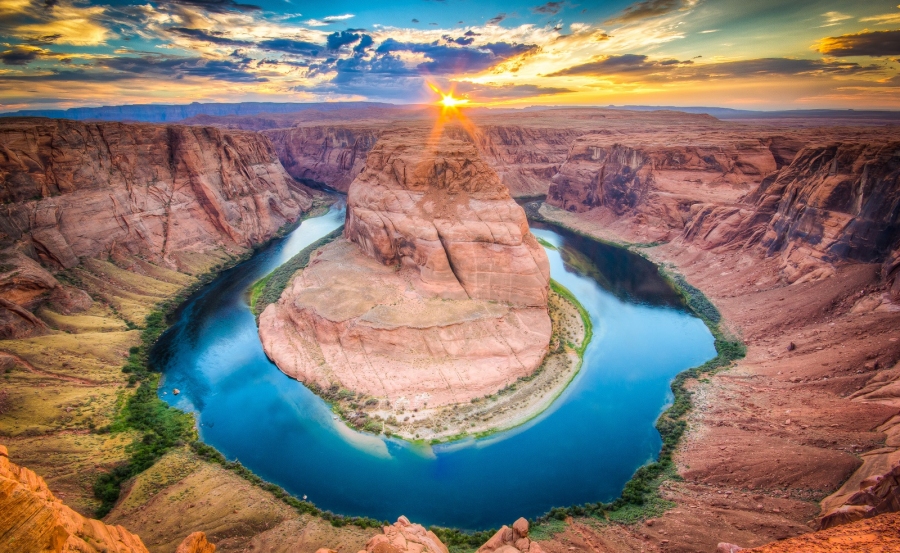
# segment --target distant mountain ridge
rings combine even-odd
[[[379,102],[330,102],[308,103],[247,102],[233,103],[201,103],[196,102],[189,104],[137,104],[116,106],[86,107],[52,110],[23,110],[12,112],[0,113],[0,117],[41,117],[77,120],[127,121],[150,122],[173,122],[200,115],[223,116],[287,113],[309,110],[330,111],[340,109],[362,109],[372,107],[381,107],[393,105]]]

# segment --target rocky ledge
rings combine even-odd
[[[494,392],[534,371],[546,356],[552,329],[548,313],[549,265],[546,254],[529,231],[524,211],[514,202],[494,171],[480,159],[472,142],[444,138],[434,141],[419,130],[396,131],[382,137],[367,158],[366,167],[350,186],[345,236],[318,251],[303,272],[298,274],[277,303],[267,307],[260,317],[260,336],[266,352],[286,375],[323,388],[337,386],[413,409],[463,403]]]

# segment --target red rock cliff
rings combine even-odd
[[[90,124],[61,120],[25,120],[6,121],[0,127],[0,198],[5,204],[0,221],[3,242],[25,241],[39,260],[57,267],[73,267],[81,256],[97,256],[116,248],[147,255],[176,267],[175,252],[201,251],[222,246],[246,247],[271,237],[280,226],[297,218],[311,203],[310,195],[295,184],[281,165],[270,143],[257,133],[221,130],[216,128],[108,123]]]

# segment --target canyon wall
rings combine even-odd
[[[615,141],[605,135],[586,135],[575,141],[551,186],[546,203],[574,212],[599,211],[610,221],[625,221],[660,240],[681,240],[708,249],[736,249],[759,246],[768,256],[781,255],[785,277],[790,282],[832,274],[831,264],[844,260],[868,263],[883,263],[884,278],[893,283],[895,296],[900,290],[897,280],[900,239],[899,144],[895,142],[842,142],[808,145],[796,138],[773,137],[695,146],[672,147],[651,143]]]
[[[365,164],[366,157],[382,132],[381,128],[362,126],[327,126],[301,126],[263,132],[271,141],[283,165],[290,175],[299,181],[314,184],[324,184],[339,191],[346,193],[352,181],[360,172]]]
[[[467,129],[451,123],[443,129],[448,137],[474,143],[482,160],[493,168],[513,196],[533,196],[546,194],[551,178],[565,160],[571,141],[583,132],[576,129],[551,127],[547,128],[489,124]],[[284,167],[294,178],[303,182],[320,183],[346,193],[352,181],[363,169],[367,155],[383,132],[390,128],[381,121],[363,124],[321,125],[302,126],[262,131],[272,142]],[[418,123],[422,129],[428,128],[428,124]]]
[[[22,336],[39,329],[40,324],[27,316],[40,302],[52,297],[64,312],[91,302],[84,294],[58,283],[51,272],[76,267],[82,258],[139,257],[154,263],[190,273],[200,270],[197,255],[207,252],[236,253],[273,236],[282,225],[295,220],[312,205],[312,193],[285,173],[270,142],[257,133],[202,127],[121,124],[115,123],[86,124],[63,120],[7,119],[0,126],[0,286],[0,337]]]
[[[326,388],[335,385],[378,398],[387,398],[394,408],[449,405],[481,397],[532,373],[547,354],[551,328],[547,307],[549,288],[549,261],[529,229],[523,209],[514,202],[494,171],[479,157],[472,143],[445,137],[434,144],[418,129],[397,129],[383,135],[367,158],[366,167],[350,186],[345,237],[319,250],[304,270],[295,277],[278,302],[267,307],[259,319],[260,335],[266,354],[289,376]]]

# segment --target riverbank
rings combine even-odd
[[[612,224],[600,213],[575,214],[544,205],[539,208],[543,218],[582,234],[627,245],[705,294],[721,314],[720,328],[729,335],[742,337],[748,353],[726,371],[704,374],[686,374],[680,383],[691,407],[684,415],[684,434],[672,454],[672,477],[661,481],[657,497],[669,504],[668,510],[628,525],[597,524],[595,518],[575,518],[545,545],[545,550],[558,553],[574,542],[601,544],[615,550],[665,549],[680,552],[712,550],[722,541],[752,547],[812,530],[815,517],[869,474],[876,474],[895,454],[896,414],[878,395],[889,380],[868,385],[866,396],[858,393],[877,374],[872,367],[891,367],[900,357],[900,340],[890,331],[900,325],[900,312],[883,307],[883,291],[879,286],[877,265],[842,264],[830,278],[790,285],[782,280],[779,258],[768,258],[756,251],[710,252],[684,242],[643,247],[642,229]]]
[[[548,309],[551,317],[552,333],[549,352],[540,367],[529,376],[520,378],[493,394],[474,400],[470,403],[435,409],[421,408],[410,411],[403,409],[372,409],[371,419],[381,420],[384,434],[408,440],[435,444],[471,438],[481,438],[522,425],[540,415],[558,398],[580,370],[585,349],[591,338],[591,321],[585,309],[570,292],[556,282],[551,281],[552,289],[548,299]]]

